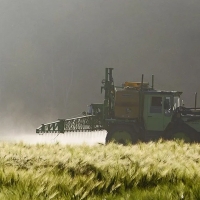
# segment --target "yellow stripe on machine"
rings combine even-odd
[[[140,88],[142,83],[140,82],[125,82],[124,85],[124,87],[131,87],[136,88]],[[149,83],[145,82],[143,84],[143,88],[148,88],[149,87]]]

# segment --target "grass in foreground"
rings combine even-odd
[[[114,144],[89,146],[85,145],[75,146],[55,144],[51,145],[44,144],[30,145],[19,143],[0,143],[0,199],[7,200],[53,199],[107,199],[105,200],[116,199],[144,200],[157,199],[171,200],[186,199],[192,200],[200,199],[200,144],[186,144],[181,141],[166,142],[160,141],[156,143],[140,143],[136,145],[124,146]]]

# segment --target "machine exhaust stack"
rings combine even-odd
[[[154,89],[154,75],[152,75],[152,89]]]
[[[197,107],[197,92],[195,92],[195,111]]]
[[[141,92],[143,90],[143,86],[144,78],[144,74],[142,74],[142,75],[141,88]]]

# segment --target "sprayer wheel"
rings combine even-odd
[[[193,132],[189,132],[185,130],[181,129],[174,129],[176,130],[172,130],[166,134],[166,139],[171,140],[182,140],[187,143],[192,143],[196,141],[197,142],[195,139],[194,134]],[[197,140],[199,140],[198,138]]]
[[[134,132],[133,128],[132,128],[128,126],[115,126],[111,127],[107,134],[106,139],[106,144],[112,142],[125,145],[130,144],[136,143],[138,140],[138,139],[135,133]]]
[[[182,130],[178,131],[174,131],[172,135],[171,134],[171,139],[179,139],[184,141],[185,142],[189,142],[190,143],[191,142],[191,138],[189,134]]]

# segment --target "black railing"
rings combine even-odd
[[[69,132],[88,131],[103,130],[104,128],[102,121],[98,117],[91,115],[87,116],[86,116],[69,119],[60,119],[57,121],[45,124],[43,124],[39,127],[36,129],[36,133],[42,134],[43,133],[60,133]]]

